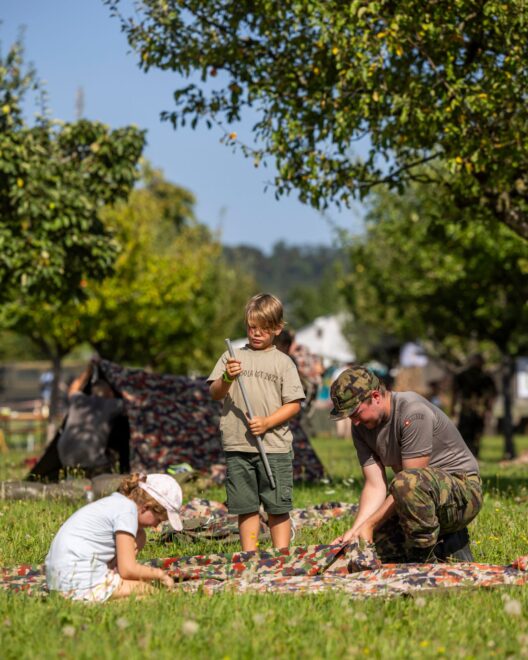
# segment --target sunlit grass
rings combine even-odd
[[[528,593],[522,588],[424,594],[414,598],[351,600],[344,594],[328,593],[311,596],[276,595],[188,594],[160,592],[146,600],[91,606],[68,602],[56,595],[44,600],[0,594],[0,653],[2,658],[227,658],[238,659],[258,657],[313,658],[370,657],[375,658],[423,658],[449,656],[457,658],[518,657],[528,653]],[[525,510],[528,499],[528,466],[502,467],[496,462],[502,454],[500,438],[486,438],[483,448],[482,474],[486,485],[485,505],[470,531],[477,561],[507,564],[519,554],[528,554],[528,527]],[[79,504],[61,501],[0,501],[0,564],[7,566],[22,562],[41,563],[57,528]],[[313,442],[331,478],[324,484],[296,486],[295,505],[301,507],[326,501],[357,501],[361,486],[360,473],[351,440],[318,439]],[[203,540],[198,543],[149,544],[143,553],[143,558],[232,551],[238,545]],[[317,530],[300,530],[295,543],[328,542],[350,524],[350,520],[334,521]],[[24,452],[12,452],[0,458],[0,478],[18,479],[25,474]],[[224,489],[214,488],[199,495],[223,501]],[[528,438],[517,438],[518,450],[528,449]],[[514,604],[503,601],[506,593]]]

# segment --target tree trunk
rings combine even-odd
[[[516,457],[513,428],[512,413],[512,399],[513,381],[515,373],[515,360],[510,356],[503,353],[501,380],[502,378],[503,414],[503,427],[502,427],[504,438],[504,459],[512,459]]]

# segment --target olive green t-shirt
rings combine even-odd
[[[383,466],[400,467],[403,459],[430,456],[429,467],[443,469],[450,473],[479,473],[478,463],[468,448],[452,420],[442,411],[419,394],[412,392],[393,392],[392,396],[390,417],[385,423],[371,430],[361,425],[352,427],[352,435],[359,461],[362,467],[378,462]]]
[[[295,364],[292,359],[273,346],[266,350],[255,350],[248,346],[235,350],[236,356],[241,362],[243,382],[254,416],[270,416],[284,404],[303,400],[305,396]],[[238,382],[235,379],[224,399],[220,427],[224,451],[239,451],[253,453],[258,453],[256,439],[249,429],[244,401]],[[264,448],[268,453],[288,453],[291,449],[292,435],[288,422],[267,431],[263,438]],[[209,377],[207,382],[212,382],[222,376],[228,356],[227,350],[219,359]]]

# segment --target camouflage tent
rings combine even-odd
[[[219,437],[219,419],[221,404],[211,399],[206,379],[151,373],[138,369],[130,369],[105,360],[98,362],[99,374],[110,384],[118,396],[123,398],[130,429],[131,470],[164,471],[171,465],[187,463],[200,472],[210,473],[213,466],[223,465],[224,460]],[[296,480],[312,481],[323,477],[323,468],[304,431],[299,420],[295,419],[291,423],[294,439],[294,476]],[[31,477],[57,479],[61,467],[56,448],[58,437],[56,437],[32,471]]]

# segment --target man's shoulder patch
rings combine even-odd
[[[405,427],[409,427],[413,421],[422,420],[426,417],[423,413],[415,413],[403,419],[403,426]]]

